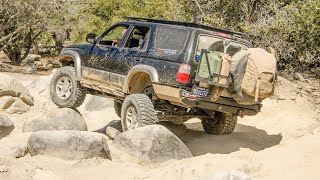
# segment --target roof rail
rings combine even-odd
[[[190,27],[206,29],[207,30],[223,32],[225,33],[239,35],[244,35],[244,33],[239,32],[235,32],[227,30],[214,27],[210,26],[208,26],[196,23],[187,22],[177,21],[163,20],[148,18],[143,18],[135,17],[125,16],[126,19],[129,20],[145,22],[150,22],[166,24],[177,25]]]

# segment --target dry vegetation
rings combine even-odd
[[[55,0],[50,2],[43,0],[1,0],[0,11],[0,49],[5,52],[13,64],[19,64],[30,51],[31,46],[37,52],[39,46],[56,46],[56,55],[61,49],[64,42],[83,42],[86,33],[93,32],[97,34],[102,32],[113,23],[122,20],[126,16],[133,16],[196,22],[246,33],[246,37],[251,41],[254,46],[266,48],[272,47],[276,49],[280,68],[289,72],[299,71],[308,72],[320,75],[319,45],[320,41],[320,1],[314,0],[297,1],[293,0],[272,0],[268,1],[252,0],[229,1],[215,0],[167,0],[163,1],[141,0],[126,0],[120,1],[112,0],[108,1],[100,0],[85,1],[81,0]]]

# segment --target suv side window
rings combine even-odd
[[[156,34],[155,51],[156,55],[179,55],[184,49],[185,48],[187,39],[188,39],[189,31],[188,31],[184,29],[177,28],[165,26],[158,26]]]
[[[120,26],[116,26],[110,30],[105,34],[104,34],[99,43],[99,44],[104,45],[114,46],[118,46],[125,36],[127,30],[129,26],[121,25]]]
[[[148,43],[148,41],[147,43],[150,33],[150,27],[136,26],[135,26],[131,32],[128,38],[127,42],[126,42],[124,47],[126,48],[135,49],[139,50],[144,49],[147,47]]]

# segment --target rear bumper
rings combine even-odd
[[[154,90],[158,97],[161,99],[167,100],[176,105],[188,108],[197,107],[199,108],[212,110],[227,113],[238,114],[240,110],[241,110],[245,111],[245,115],[253,116],[259,113],[261,109],[262,105],[263,104],[245,105],[241,105],[237,103],[232,99],[230,98],[220,97],[217,101],[213,102],[208,98],[192,98],[185,95],[191,93],[187,91],[182,89],[157,84],[153,84]]]

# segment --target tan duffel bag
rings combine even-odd
[[[276,68],[276,59],[274,55],[260,48],[251,48],[238,52],[233,58],[233,69],[231,73],[233,76],[233,86],[231,86],[231,92],[234,96],[234,99],[240,104],[250,104],[255,103],[266,98],[273,96],[275,90],[276,76],[277,69]]]

